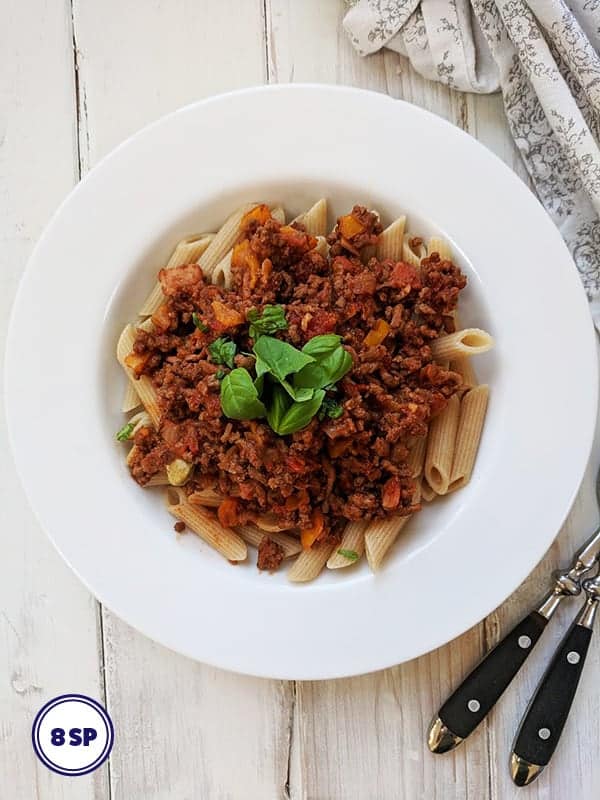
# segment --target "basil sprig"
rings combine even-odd
[[[221,404],[224,415],[236,419],[252,419],[266,416],[268,424],[278,435],[288,435],[302,429],[318,414],[320,418],[327,416],[336,419],[343,414],[343,407],[326,396],[326,389],[331,389],[352,366],[352,358],[341,344],[341,337],[334,334],[327,334],[314,337],[300,350],[285,342],[262,333],[255,340],[254,347],[256,379],[244,368],[235,369],[221,381]]]
[[[259,398],[258,392],[248,371],[243,368],[235,368],[221,380],[220,396],[223,413],[230,418],[240,420],[254,419],[264,417],[267,413],[266,408]]]
[[[230,368],[234,368],[234,360],[237,350],[235,342],[224,337],[219,337],[210,344],[208,346],[208,350],[211,360],[216,364],[224,364]]]
[[[256,341],[260,336],[277,332],[288,328],[288,323],[285,314],[284,306],[267,304],[260,315],[257,309],[250,309],[247,313],[247,318],[250,323],[249,330],[249,336]]]
[[[193,323],[197,329],[204,333],[210,332],[210,327],[202,321],[196,312],[192,312],[192,319]]]

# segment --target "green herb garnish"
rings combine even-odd
[[[116,439],[121,442],[129,440],[133,431],[135,427],[135,423],[126,423],[116,434]]]
[[[352,550],[344,549],[340,549],[336,552],[351,561],[356,561],[359,559],[359,555],[356,551]]]
[[[231,368],[234,368],[234,356],[236,355],[237,349],[235,342],[224,337],[220,337],[208,345],[208,351],[212,361],[217,364],[224,364]]]
[[[341,405],[331,398],[326,397],[319,411],[319,419],[323,419],[327,416],[332,419],[337,419],[343,415],[344,409],[342,405]]]
[[[226,373],[222,370],[218,370],[215,374],[215,377],[220,381],[225,377]]]
[[[313,357],[302,352],[286,342],[269,336],[261,336],[255,343],[253,350],[256,357],[256,368],[257,376],[268,372],[282,382],[289,374],[296,373],[315,361]]]
[[[307,426],[316,414],[321,420],[327,416],[337,420],[344,412],[343,406],[326,396],[325,389],[334,389],[334,385],[352,367],[352,358],[341,344],[341,336],[329,334],[314,337],[300,350],[288,343],[262,333],[255,339],[253,350],[255,358],[255,379],[246,369],[236,368],[224,378],[221,384],[221,404],[224,415],[236,419],[252,419],[266,416],[268,424],[279,435],[289,435]],[[235,352],[235,344],[225,339],[219,339],[208,347],[213,359],[222,358],[222,351],[225,346],[233,346],[232,359]],[[212,346],[217,350],[216,355],[211,352]],[[216,363],[228,363],[222,360]],[[283,307],[271,306],[276,309]]]
[[[221,385],[220,396],[223,413],[230,418],[240,420],[256,419],[266,416],[267,411],[259,396],[250,374],[245,368],[236,368],[223,378]]]
[[[258,309],[250,309],[247,313],[247,318],[250,323],[249,330],[249,336],[256,341],[262,335],[274,333],[280,330],[287,330],[288,324],[285,315],[284,307],[280,305],[275,305],[267,304],[259,315]]]
[[[210,331],[210,327],[203,322],[199,317],[196,312],[192,312],[192,320],[196,328],[200,330],[201,332],[206,333]]]

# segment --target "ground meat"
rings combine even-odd
[[[208,284],[197,264],[160,271],[165,301],[153,316],[154,330],[137,330],[134,352],[136,374],[148,376],[156,390],[161,418],[158,431],[144,427],[137,431],[129,463],[133,478],[144,485],[176,457],[196,467],[184,490],[190,493],[209,487],[235,503],[235,524],[248,524],[265,514],[293,532],[313,529],[316,513],[323,524],[319,541],[337,542],[347,521],[410,514],[420,509],[414,501],[416,486],[406,460],[415,438],[426,436],[431,419],[460,388],[461,376],[433,362],[431,344],[438,336],[453,329],[453,313],[466,278],[453,263],[434,254],[423,260],[421,267],[372,257],[381,228],[377,215],[356,205],[328,238],[331,248],[327,258],[315,252],[317,241],[299,226],[282,225],[267,215],[245,223],[232,262],[232,287],[227,289]],[[235,343],[234,367],[255,368],[247,314],[252,308],[260,312],[267,303],[282,305],[288,327],[274,335],[300,348],[314,336],[332,332],[340,335],[353,367],[327,396],[342,409],[338,419],[314,417],[306,427],[288,436],[277,436],[264,420],[232,420],[221,413],[220,383],[231,367],[209,349],[217,338]],[[259,549],[259,569],[274,569],[282,558],[279,546],[266,536]]]
[[[182,533],[186,530],[186,526],[184,522],[182,521],[177,521],[174,525],[174,530],[178,533]]]
[[[285,554],[283,548],[269,536],[264,536],[259,545],[257,563],[258,569],[262,571],[273,571],[277,570],[283,559]]]

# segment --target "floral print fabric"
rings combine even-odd
[[[501,90],[510,129],[542,203],[559,228],[579,270],[600,324],[600,91],[600,0],[353,0],[344,19],[344,27],[357,51],[364,56],[385,46],[408,57],[416,70],[425,77],[458,90],[485,93]]]

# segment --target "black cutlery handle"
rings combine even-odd
[[[548,621],[544,616],[534,611],[518,623],[514,629],[492,650],[484,658],[467,677],[440,709],[439,718],[450,731],[461,739],[468,737],[489,712],[518,672],[542,634]]]
[[[572,704],[584,665],[592,633],[591,629],[575,622],[571,627],[562,641],[543,677],[521,723],[513,749],[513,763],[519,760],[521,764],[540,768],[547,765],[557,745]],[[518,780],[513,774],[513,779],[521,785],[526,781]],[[536,771],[535,777],[542,769]]]

